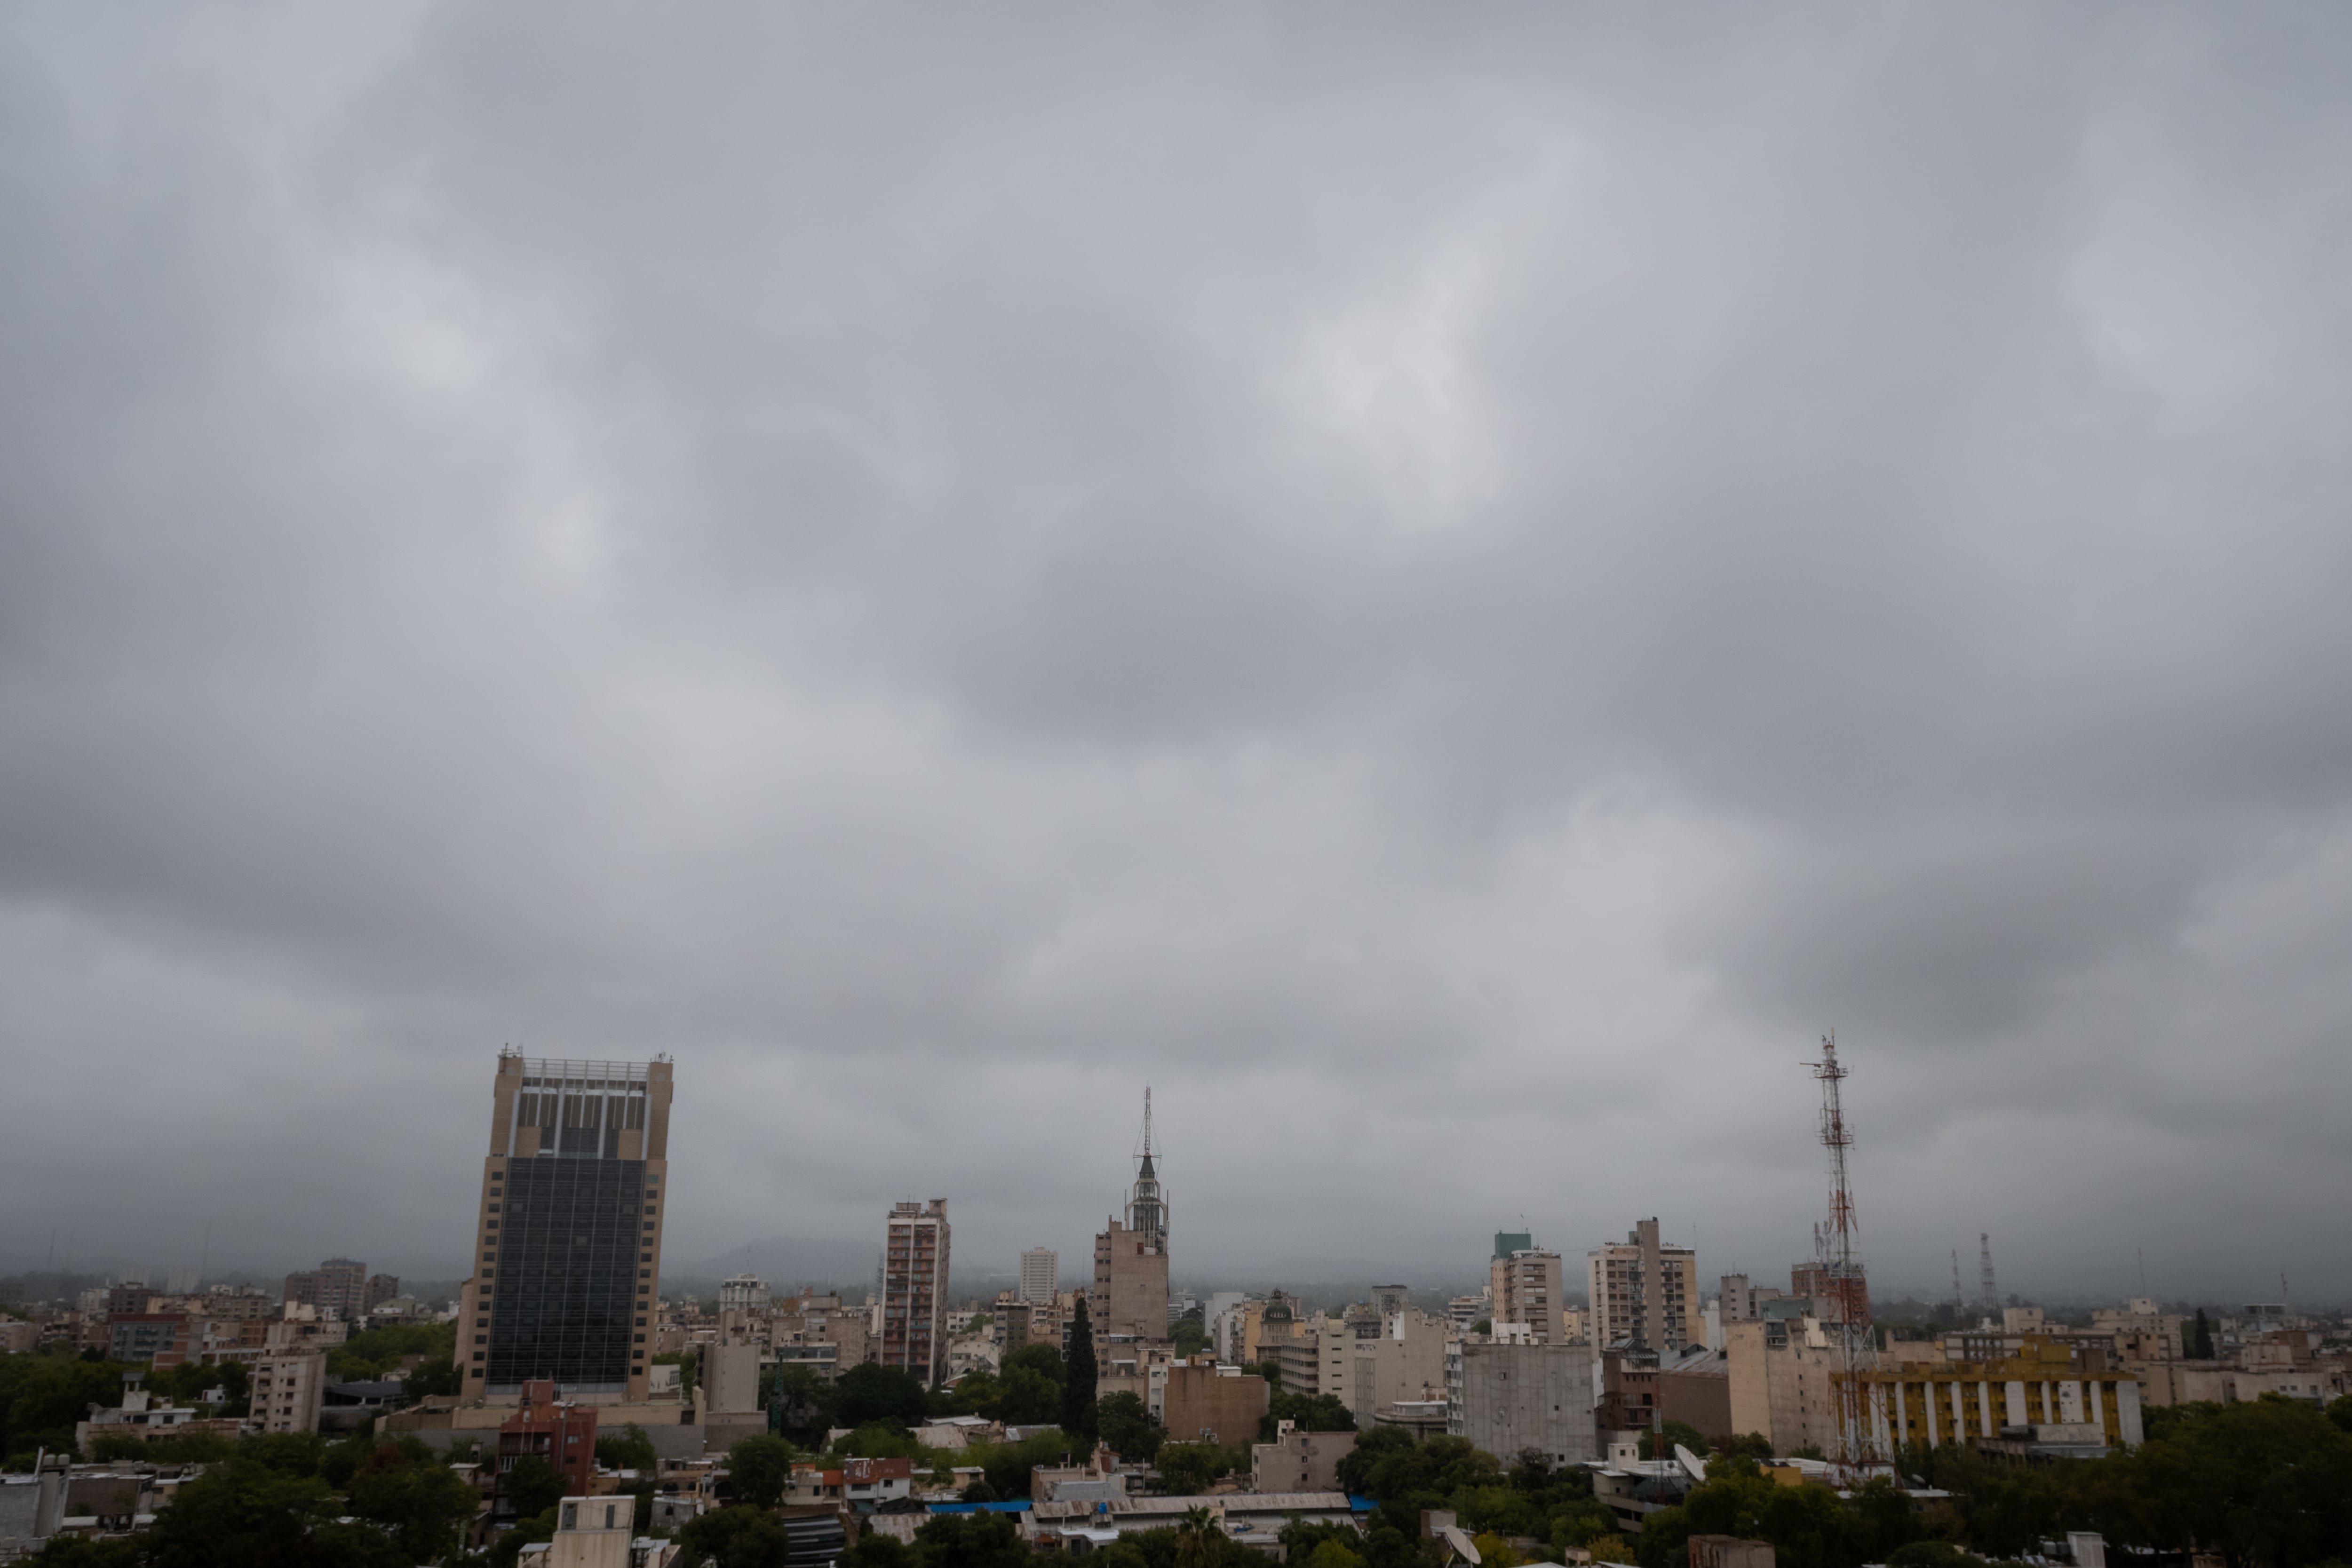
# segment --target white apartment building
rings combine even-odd
[[[1054,1248],[1038,1247],[1026,1250],[1021,1255],[1018,1298],[1024,1302],[1034,1305],[1053,1303],[1058,1288],[1058,1254]]]
[[[254,1363],[251,1373],[249,1419],[258,1422],[263,1433],[314,1433],[319,1430],[326,1376],[324,1350],[314,1349],[271,1351]]]

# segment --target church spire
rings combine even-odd
[[[1147,1247],[1153,1252],[1165,1252],[1167,1230],[1167,1209],[1157,1175],[1152,1142],[1151,1091],[1147,1086],[1137,1177],[1129,1198],[1128,1228],[1140,1235]]]

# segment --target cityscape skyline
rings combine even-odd
[[[961,1257],[1086,1252],[1151,1084],[1192,1267],[1277,1278],[1293,1258],[1475,1270],[1482,1235],[1530,1227],[1568,1251],[1647,1215],[1726,1268],[1776,1278],[1823,1206],[1803,1062],[1833,1028],[1855,1069],[1854,1192],[1872,1278],[1932,1292],[1989,1230],[2009,1281],[2042,1294],[2352,1298],[2352,307],[2335,259],[2352,249],[2352,16],[2319,7],[1739,13],[1673,33],[1642,10],[1096,13],[1045,37],[978,11],[909,30],[871,13],[731,13],[705,35],[625,15],[551,58],[565,18],[423,4],[346,26],[176,13],[132,31],[76,6],[0,16],[9,267],[0,308],[0,1055],[20,1117],[0,1145],[0,1271],[70,1258],[276,1272],[345,1251],[418,1277],[463,1259],[482,1053],[685,1062],[673,1257],[715,1259],[765,1237],[857,1241],[888,1202],[952,1195]]]
[[[1413,1262],[1368,1256],[1350,1258],[1297,1253],[1236,1263],[1217,1261],[1213,1241],[1208,1262],[1168,1265],[1170,1289],[1204,1289],[1247,1280],[1307,1289],[1394,1279],[1417,1289],[1434,1290],[1485,1284],[1492,1259],[1481,1253],[1474,1263]],[[874,1236],[832,1237],[770,1237],[733,1246],[716,1255],[668,1272],[709,1289],[722,1277],[738,1271],[760,1275],[779,1290],[803,1285],[855,1289],[869,1278],[885,1247],[871,1246]],[[2050,1286],[2010,1273],[2001,1299],[2063,1302],[2105,1301],[2125,1291],[2174,1300],[2236,1303],[2237,1295],[2252,1300],[2284,1300],[2293,1295],[2285,1271],[2278,1271],[2276,1294],[2264,1292],[2269,1281],[2255,1276],[2234,1291],[2189,1289],[2170,1293],[2147,1280],[2144,1249],[2135,1249],[2133,1279],[2108,1286],[2097,1283]],[[1061,1238],[1026,1244],[1006,1259],[986,1257],[940,1279],[940,1287],[958,1294],[986,1293],[985,1287],[1020,1284],[1024,1257],[1034,1249],[1084,1258],[1087,1252]],[[1581,1265],[1587,1250],[1622,1247],[1614,1236],[1556,1237],[1541,1226],[1509,1238],[1557,1254],[1571,1265],[1561,1300],[1591,1304]],[[1710,1290],[1716,1275],[1750,1277],[1762,1285],[1811,1266],[1810,1253],[1793,1248],[1782,1261],[1747,1257],[1769,1245],[1735,1239],[1722,1242],[1734,1260],[1700,1276]],[[101,1270],[125,1278],[177,1279],[192,1289],[197,1278],[268,1280],[276,1272],[267,1266],[253,1268],[225,1260],[220,1270],[175,1264]],[[416,1279],[457,1285],[466,1279],[465,1272],[444,1269],[427,1254],[395,1258],[396,1270]],[[1951,1299],[1951,1290],[1896,1279],[1885,1295],[1931,1305]],[[0,1251],[0,1274],[73,1272],[71,1260],[46,1258],[38,1267],[13,1268]],[[667,1058],[658,1058],[654,1070],[662,1075],[656,1123],[666,1129],[670,1066]],[[1113,1218],[1133,1222],[1138,1190],[1131,1182],[1121,1188]],[[497,1058],[518,1072],[541,1063],[507,1047]],[[505,1127],[520,1113],[512,1089],[502,1089],[499,1121]],[[1156,1145],[1127,1161],[1131,1175],[1139,1165],[1164,1157],[1164,1146]],[[1661,1227],[1668,1249],[1690,1250],[1692,1246],[1667,1223]],[[643,1074],[643,1064],[557,1062],[555,1067],[606,1067]],[[887,1205],[899,1214],[921,1211],[923,1203],[895,1197]],[[1150,1177],[1150,1206],[1164,1203],[1156,1169]],[[1063,1287],[1084,1289],[1093,1276],[1065,1275]],[[477,1203],[487,1205],[494,1177],[487,1172]],[[1977,1304],[1973,1276],[1959,1298],[1971,1308]],[[2302,1304],[2333,1308],[2333,1299],[2312,1295]],[[665,1233],[671,1222],[666,1196],[660,1213]],[[667,1180],[666,1160],[655,1167],[656,1182]],[[476,1226],[483,1224],[483,1209],[473,1210]],[[1688,1232],[1695,1238],[1701,1226],[1694,1219]],[[1475,1235],[1464,1239],[1472,1247],[1482,1238]],[[763,1269],[757,1259],[762,1253],[770,1260]],[[477,1247],[495,1237],[478,1237]],[[1496,1231],[1496,1246],[1507,1238]]]

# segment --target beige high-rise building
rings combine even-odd
[[[1401,1402],[1443,1401],[1446,1396],[1445,1350],[1451,1325],[1446,1318],[1406,1308],[1386,1317],[1377,1337],[1354,1339],[1352,1348],[1353,1370],[1347,1398],[1361,1429],[1370,1429],[1379,1410]]]
[[[1706,1330],[1699,1296],[1695,1248],[1662,1242],[1657,1219],[1642,1220],[1622,1244],[1607,1244],[1588,1253],[1588,1298],[1592,1340],[1597,1350],[1637,1341],[1647,1350],[1663,1353],[1706,1342]]]
[[[468,1399],[512,1399],[530,1382],[551,1381],[562,1398],[585,1405],[644,1401],[666,1208],[667,1129],[673,1067],[665,1058],[644,1063],[535,1058],[503,1051],[494,1082],[492,1126],[478,1210],[475,1273],[461,1289],[457,1357]]]
[[[878,1360],[881,1364],[907,1371],[928,1384],[936,1384],[945,1372],[949,1277],[951,1237],[944,1197],[927,1202],[904,1201],[895,1204],[887,1222],[884,1286],[879,1306]]]
[[[249,1420],[258,1423],[263,1433],[314,1433],[319,1430],[325,1380],[325,1351],[315,1349],[268,1352],[252,1363],[249,1376]]]
[[[1033,1305],[1053,1303],[1058,1289],[1058,1254],[1054,1248],[1038,1247],[1026,1250],[1021,1255],[1018,1298],[1020,1301]]]
[[[1502,1324],[1522,1324],[1527,1326],[1526,1342],[1549,1343],[1560,1339],[1559,1311],[1562,1306],[1562,1263],[1557,1252],[1530,1247],[1492,1258],[1490,1268],[1491,1322],[1498,1338],[1503,1336]]]
[[[1130,1190],[1125,1224],[1114,1217],[1095,1239],[1094,1284],[1089,1309],[1093,1330],[1097,1335],[1122,1334],[1152,1343],[1169,1340],[1169,1292],[1168,1209],[1157,1173],[1151,1142],[1150,1094],[1147,1089],[1142,1145],[1136,1182]]]

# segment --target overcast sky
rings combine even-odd
[[[114,7],[58,2],[0,16],[0,1268],[194,1265],[271,1270],[344,1251],[419,1275],[463,1269],[497,1052],[675,1060],[673,1270],[777,1239],[876,1243],[890,1199],[948,1196],[960,1273],[1055,1245],[1073,1276],[1128,1178],[1144,1085],[1155,1088],[1178,1275],[1476,1274],[1498,1227],[1579,1254],[1654,1213],[1715,1272],[1782,1276],[1825,1206],[1810,1058],[1832,1026],[1845,1056],[1863,1238],[1878,1291],[1943,1289],[1990,1230],[2005,1289],[2248,1299],[2352,1296],[2352,20],[2340,6],[633,6]]]

